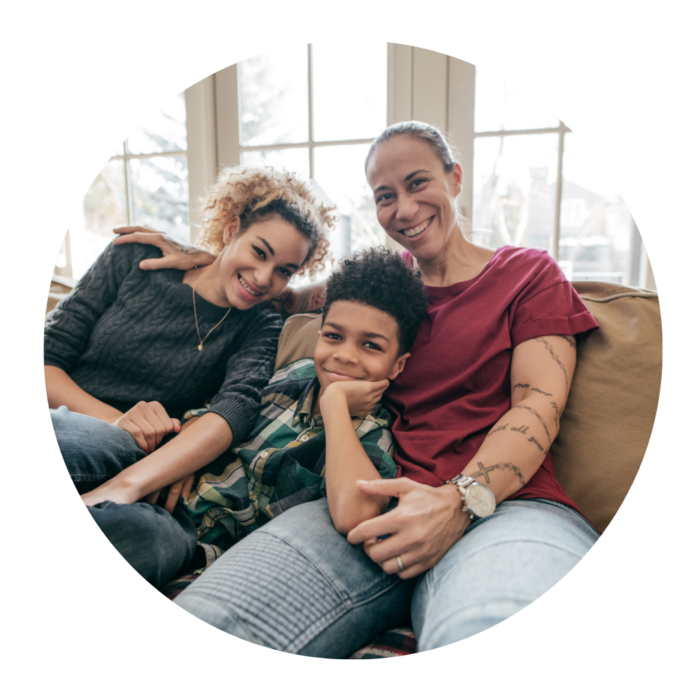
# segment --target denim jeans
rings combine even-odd
[[[197,543],[196,528],[186,509],[180,503],[176,506],[172,515],[160,506],[141,502],[133,504],[120,504],[106,501],[88,509],[94,520],[112,544],[133,567],[154,586],[160,588],[170,581],[191,562]],[[64,406],[51,410],[53,425],[61,452],[69,472],[80,494],[94,489],[146,455],[138,446],[133,436],[120,428],[94,418],[70,411]]]
[[[212,625],[242,639],[276,649],[310,656],[346,658],[379,632],[406,623],[410,617],[418,639],[418,649],[424,651],[458,641],[493,626],[529,604],[559,581],[587,552],[599,536],[592,526],[571,508],[543,500],[501,502],[493,515],[476,522],[431,570],[407,582],[386,573],[366,556],[361,546],[353,546],[333,528],[325,498],[290,509],[238,543],[174,600],[179,606]]]

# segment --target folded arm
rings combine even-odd
[[[320,401],[326,435],[326,487],[329,510],[336,529],[344,535],[361,523],[384,512],[389,502],[389,497],[364,494],[357,487],[357,480],[382,479],[381,475],[368,455],[354,427],[351,415],[365,415],[381,399],[381,395],[388,385],[388,381],[376,382],[340,382],[329,385]],[[351,412],[350,408],[364,397],[367,404]],[[376,430],[383,431],[378,425]],[[369,441],[371,436],[364,436]],[[349,397],[349,391],[354,395]]]

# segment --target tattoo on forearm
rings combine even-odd
[[[518,479],[521,485],[524,486],[526,482],[521,472],[518,467],[511,463],[500,463],[485,467],[482,462],[477,462],[479,470],[468,475],[475,479],[480,476],[483,476],[488,485],[490,481],[489,473],[497,470],[504,471],[512,471]]]
[[[543,427],[547,436],[549,443],[547,450],[548,452],[551,447],[552,443],[552,439],[545,421],[536,410],[531,407],[527,406],[523,404],[519,404],[515,406],[510,410],[520,409],[525,410],[533,414],[539,421]]]
[[[541,394],[545,396],[551,397],[553,395],[538,388],[534,387],[532,387],[531,391]]]
[[[522,388],[526,389],[530,387],[530,385],[525,383],[517,383],[519,384],[515,384],[512,388],[512,393],[514,393],[516,389],[521,388]]]
[[[553,360],[557,363],[564,374],[566,384],[567,392],[569,388],[569,383],[568,374],[564,365],[558,356],[549,342],[542,337],[537,337],[539,338],[535,338],[536,341],[543,344],[548,351]]]
[[[514,432],[517,432],[523,434],[527,434],[528,429],[529,431],[529,426],[525,425],[521,425],[523,426],[515,427],[511,427],[510,430]]]
[[[576,342],[574,337],[569,335],[559,335],[561,336],[557,336],[565,340],[572,348],[576,349],[577,347]]]
[[[507,423],[506,423],[499,426],[493,428],[485,437],[489,437],[495,433],[506,430],[509,424]]]
[[[528,442],[530,442],[534,444],[541,452],[545,453],[545,450],[541,443],[535,438],[533,436],[529,437]]]
[[[556,401],[552,400],[550,403],[555,412],[555,414],[554,418],[557,431],[558,433],[559,429],[559,423],[560,411],[556,402]]]

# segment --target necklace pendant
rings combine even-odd
[[[203,345],[201,342],[198,347],[198,350],[201,351],[203,350]]]

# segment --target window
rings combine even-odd
[[[515,84],[477,66],[476,74],[473,238],[475,242],[494,247],[507,244],[538,247],[549,250],[570,280],[600,280],[636,286],[644,283],[641,238],[629,211],[613,184],[607,180],[604,164],[592,162],[582,150],[575,135],[551,114],[543,113],[532,100],[528,101]]]
[[[387,48],[385,43],[364,44],[361,53],[353,46],[333,43],[317,43],[278,53],[265,54],[239,63],[237,68],[239,143],[239,163],[251,165],[269,165],[295,172],[302,177],[312,179],[321,199],[336,206],[337,223],[331,238],[331,250],[336,259],[356,250],[383,243],[386,237],[376,221],[373,199],[364,177],[364,162],[369,145],[387,124]],[[316,279],[323,279],[331,271],[328,266]]]
[[[90,187],[72,221],[57,262],[57,272],[75,279],[80,278],[113,237],[112,229],[118,226],[140,224],[167,231],[172,236],[189,241],[187,136],[184,93],[175,97],[145,119],[142,126],[126,140],[119,150],[107,163]]]

